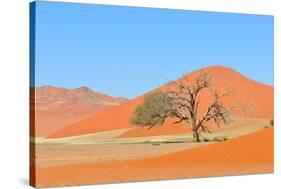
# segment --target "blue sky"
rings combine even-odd
[[[133,98],[169,81],[180,77],[184,74],[205,66],[220,65],[231,67],[252,79],[268,85],[273,85],[273,16],[267,16],[216,13],[179,10],[141,8],[84,4],[36,1],[36,33],[35,86],[52,85],[61,87],[72,88],[86,86],[94,90],[114,96]]]

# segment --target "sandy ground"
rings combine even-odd
[[[137,181],[163,179],[188,178],[197,177],[231,175],[261,173],[268,173],[273,171],[273,128],[267,128],[248,135],[243,136],[226,141],[207,145],[200,147],[148,158],[133,160],[111,161],[96,163],[82,163],[42,168],[36,168],[36,184],[41,187],[52,186],[74,185],[87,184]]]
[[[192,143],[193,138],[191,133],[180,134],[176,135],[153,136],[126,138],[119,138],[120,134],[127,133],[128,129],[121,129],[111,131],[103,132],[80,136],[54,139],[42,138],[36,138],[36,146],[33,142],[31,147],[32,151],[31,156],[35,162],[37,167],[43,167],[63,165],[67,164],[86,163],[93,163],[107,161],[121,160],[140,159],[157,156],[197,147],[211,143]],[[211,139],[217,137],[225,137],[229,139],[255,132],[262,129],[266,126],[268,126],[268,121],[260,119],[241,119],[235,126],[228,128],[220,128],[216,133],[210,134],[205,134],[205,137]]]
[[[142,128],[131,128],[119,129],[88,134],[76,136],[67,137],[59,138],[48,138],[40,137],[32,138],[32,141],[38,144],[93,144],[126,143],[144,143],[152,140],[169,141],[183,141],[192,140],[191,130],[185,125],[186,131],[182,131],[179,133],[165,134],[165,132],[159,132],[159,131],[167,130],[169,131],[172,127],[157,126],[149,130]],[[213,133],[209,135],[210,134],[203,134],[208,137],[213,136],[225,136],[231,138],[251,133],[259,130],[265,127],[268,127],[270,123],[269,119],[251,118],[236,117],[234,122],[229,125],[223,125],[219,128],[213,124],[209,127]],[[178,130],[178,126],[174,126],[175,130]]]
[[[206,145],[206,143],[197,144],[195,143],[172,143],[168,144],[155,145],[149,144],[100,144],[72,145],[36,145],[36,167],[49,167],[68,164],[87,163],[95,163],[107,161],[122,160],[141,159],[149,157],[153,157],[161,155],[189,149],[203,145]]]
[[[226,131],[228,133],[225,135],[240,135],[247,134],[254,131],[258,130],[269,124],[270,119],[254,118],[243,117],[239,117],[235,116],[233,121],[232,123],[225,125],[226,124],[221,124],[220,129],[215,123],[211,123],[207,126],[212,132],[225,134]],[[171,134],[190,133],[191,129],[186,125],[175,125],[171,123],[170,123],[165,126],[156,126],[153,128],[149,130],[139,127],[133,127],[126,132],[125,132],[116,137],[119,138],[127,138],[138,137],[153,136],[157,136]]]

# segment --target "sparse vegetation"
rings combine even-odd
[[[222,137],[216,137],[212,140],[215,141],[220,142],[221,141],[225,141],[229,139],[226,137],[220,136]]]

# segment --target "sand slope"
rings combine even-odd
[[[128,120],[135,108],[141,101],[141,97],[136,99],[128,102],[128,103],[117,106],[112,107],[107,109],[103,111],[97,112],[92,116],[86,119],[75,124],[65,128],[49,136],[49,138],[55,138],[60,137],[73,136],[98,132],[104,131],[111,130],[126,128],[130,128],[131,126]]]
[[[37,186],[56,186],[69,185],[88,184],[99,183],[122,182],[146,180],[184,178],[211,176],[232,175],[258,173],[268,173],[273,171],[273,128],[268,128],[257,132],[224,142],[212,144],[197,148],[146,159],[119,161],[112,161],[100,163],[88,164],[76,164],[45,168],[37,168],[36,171],[37,176],[36,181]]]
[[[73,124],[87,118],[87,117],[91,115],[87,114],[77,115],[70,115],[59,113],[48,112],[42,111],[38,111],[34,114],[36,114],[35,121],[35,130],[34,130],[36,138],[37,137],[44,137],[49,135],[72,124]]]
[[[229,106],[236,105],[247,105],[247,111],[237,111],[235,115],[263,118],[270,118],[273,114],[273,87],[262,84],[249,79],[232,69],[220,66],[212,66],[204,69],[213,79],[213,84],[219,92],[225,91],[226,89],[231,88],[234,92],[232,96],[224,102]],[[71,136],[91,133],[101,131],[125,128],[133,128],[129,123],[129,119],[137,105],[141,103],[144,96],[140,96],[124,104],[102,111],[87,119],[63,129],[49,136],[51,138]],[[193,79],[200,73],[200,69],[182,77],[182,80]],[[210,100],[210,96],[203,96],[199,98],[202,103],[202,112],[204,112],[205,105]],[[167,130],[163,129],[163,131],[157,133],[165,132],[165,134],[170,134],[168,130],[172,127],[165,127],[171,123],[168,122],[163,125],[163,128],[167,128]],[[174,133],[178,133],[182,130],[187,131],[183,127],[179,126],[179,132],[172,129]],[[166,90],[170,84],[162,86],[158,89]],[[153,133],[153,130],[149,131]]]

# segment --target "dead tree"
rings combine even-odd
[[[227,108],[224,104],[223,99],[232,93],[229,91],[220,95],[211,83],[211,77],[206,73],[201,72],[194,80],[190,80],[186,79],[182,80],[177,80],[169,84],[169,89],[148,94],[144,99],[144,102],[136,108],[130,120],[131,124],[149,128],[150,129],[156,125],[162,125],[167,117],[173,117],[179,119],[175,123],[179,123],[183,122],[192,129],[193,137],[196,142],[200,142],[200,137],[202,132],[210,132],[207,125],[207,122],[214,121],[219,128],[221,123],[227,124],[231,117],[231,112],[234,107]],[[206,105],[206,107],[200,107],[200,96],[204,91],[212,94],[213,100]],[[201,110],[205,108],[205,113]],[[199,106],[201,111],[199,112]]]
[[[202,132],[210,132],[206,123],[214,121],[219,128],[221,123],[227,124],[230,119],[232,110],[234,107],[227,108],[224,104],[222,100],[225,97],[229,96],[232,93],[229,91],[220,95],[211,83],[212,78],[206,73],[201,72],[193,81],[189,80],[178,80],[170,83],[171,87],[167,91],[167,95],[173,99],[171,103],[171,109],[170,116],[174,117],[179,119],[174,123],[179,123],[183,122],[187,124],[192,130],[193,136],[196,142],[200,142],[200,136]],[[207,105],[205,113],[199,115],[199,108],[200,103],[199,96],[203,91],[212,93],[214,99]]]

